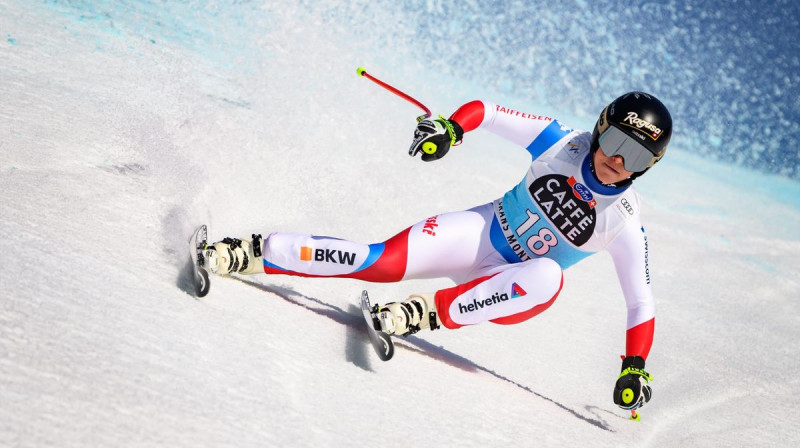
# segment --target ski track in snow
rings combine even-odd
[[[539,393],[524,385],[448,350],[413,336],[404,339],[394,338],[395,346],[442,362],[450,366],[469,372],[483,372],[499,380],[507,382],[537,397],[550,403],[567,412],[582,421],[604,430],[614,432],[608,423],[600,419],[596,419],[584,416],[575,410],[551,398]],[[361,337],[358,342],[364,345],[369,345],[363,317],[359,308],[351,304],[349,313],[336,306],[316,298],[310,297],[288,288],[272,285],[268,285],[236,277],[229,277],[244,284],[275,295],[287,301],[340,324],[357,330]],[[364,370],[371,371],[368,360],[361,356],[353,362]],[[308,302],[319,304],[322,309],[309,306]],[[302,301],[294,300],[291,296],[298,296]],[[592,408],[587,406],[587,410]]]

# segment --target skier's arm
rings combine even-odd
[[[630,217],[624,229],[607,248],[612,257],[627,306],[626,356],[639,356],[646,360],[653,341],[655,313],[655,305],[650,282],[650,273],[648,263],[648,249],[647,238],[638,216]]]
[[[526,148],[531,154],[534,159],[556,142],[568,134],[570,130],[564,129],[554,118],[514,110],[487,102],[476,100],[465,104],[453,113],[449,120],[458,123],[465,133],[478,128],[487,130]]]
[[[623,359],[620,376],[616,380],[613,392],[614,403],[626,410],[637,409],[649,401],[652,395],[652,390],[649,382],[653,379],[645,370],[645,360],[648,355],[653,341],[655,312],[654,301],[650,285],[647,238],[638,215],[630,217],[623,230],[607,248],[613,259],[627,305],[626,355]]]

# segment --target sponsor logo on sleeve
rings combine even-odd
[[[643,234],[644,246],[644,263],[646,282],[649,285],[651,282],[649,268],[649,259],[648,240],[645,231],[644,227],[640,227]]]
[[[553,118],[545,116],[538,115],[526,113],[507,108],[497,105],[495,110],[498,112],[533,120],[546,121],[553,121]]]

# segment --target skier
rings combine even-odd
[[[649,375],[644,369],[654,336],[654,300],[650,285],[647,238],[640,220],[640,201],[631,184],[664,156],[673,129],[669,110],[654,96],[641,92],[630,92],[616,99],[604,108],[591,133],[569,129],[550,117],[520,112],[487,102],[473,101],[462,106],[449,117],[428,118],[418,123],[409,152],[427,162],[440,159],[469,132],[481,127],[526,148],[533,159],[524,179],[500,199],[471,209],[436,215],[414,225],[383,242],[369,245],[328,237],[291,233],[272,233],[262,240],[260,235],[239,239],[227,238],[204,249],[204,267],[217,274],[282,274],[311,277],[343,277],[375,282],[395,282],[408,279],[449,277],[457,286],[429,293],[412,294],[404,301],[378,305],[377,317],[381,332],[403,336],[425,329],[456,328],[488,321],[500,324],[517,324],[550,308],[563,286],[563,270],[597,251],[606,249],[612,256],[627,306],[626,352],[613,394],[614,402],[623,409],[634,410],[650,400]]]

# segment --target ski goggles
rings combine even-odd
[[[624,160],[624,166],[627,171],[636,172],[644,171],[652,165],[657,158],[651,151],[618,128],[611,126],[598,138],[598,143],[604,154],[609,157],[620,155]]]

